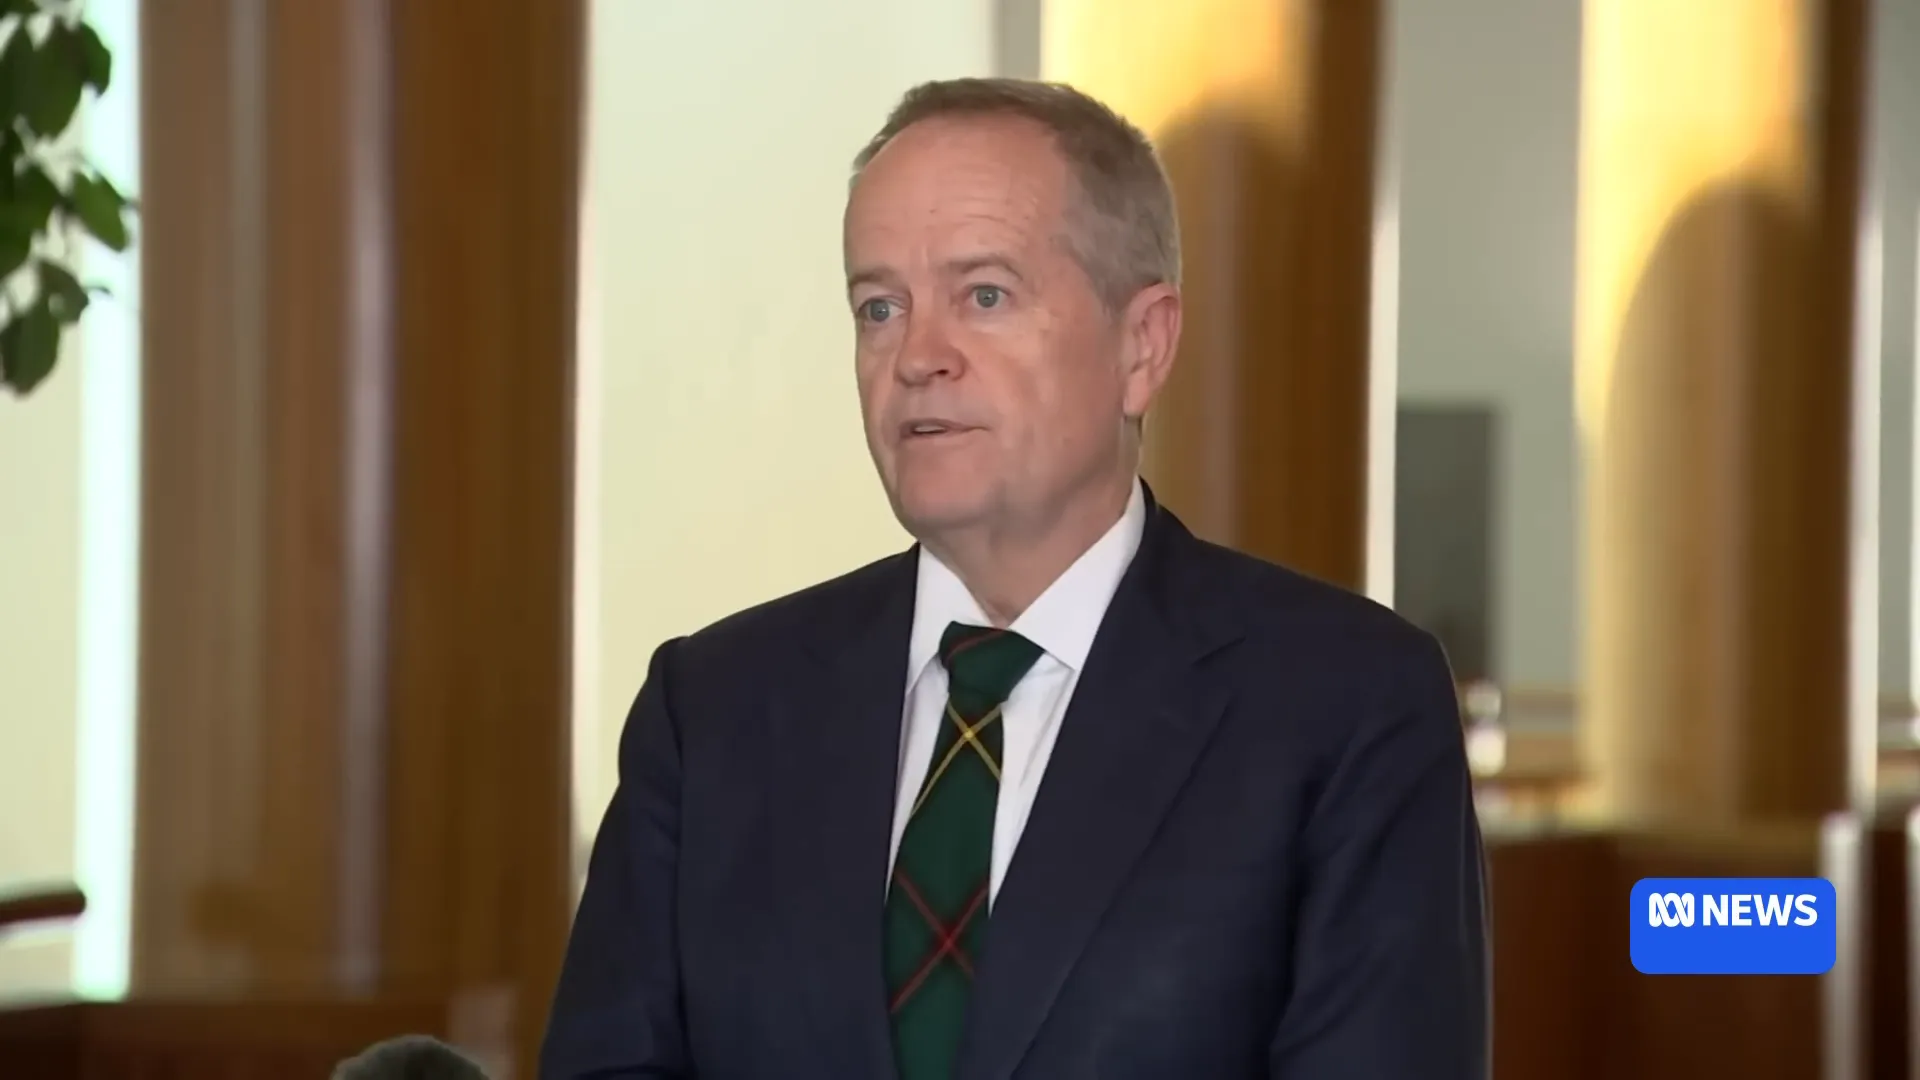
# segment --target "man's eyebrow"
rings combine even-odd
[[[984,269],[999,269],[1018,281],[1025,281],[1023,276],[1009,257],[996,253],[988,253],[949,260],[945,265],[946,272],[954,276],[966,276]]]
[[[847,278],[847,290],[850,294],[862,285],[878,284],[886,281],[896,276],[890,270],[880,267],[864,267],[850,271]]]
[[[952,277],[964,277],[986,269],[998,269],[1018,281],[1025,280],[1011,258],[998,252],[952,258],[942,264],[943,273]],[[877,266],[852,269],[847,278],[847,290],[850,294],[862,286],[883,284],[897,279],[898,275],[889,268]]]

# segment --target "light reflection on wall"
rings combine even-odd
[[[87,280],[108,286],[112,297],[96,301],[83,324],[81,560],[75,867],[90,906],[74,939],[74,989],[83,996],[112,998],[125,994],[128,979],[133,831],[141,399],[139,251],[137,226],[134,244],[121,254],[90,244],[83,255]],[[85,13],[115,57],[109,92],[89,109],[85,119],[85,153],[122,191],[135,196],[139,170],[139,0],[89,0]]]

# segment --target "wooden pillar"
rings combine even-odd
[[[392,717],[388,887],[383,933],[391,976],[402,985],[497,981],[508,987],[520,1076],[529,1079],[572,913],[569,583],[577,213],[581,174],[585,47],[584,0],[406,0],[394,3],[398,370],[395,468]]]
[[[1808,821],[1847,802],[1847,593],[1852,274],[1861,131],[1864,0],[1588,0],[1585,13],[1576,349],[1579,424],[1586,465],[1584,746],[1598,812],[1637,826]]]
[[[1137,0],[1063,0],[1045,6],[1044,75],[1074,84],[1113,106],[1153,137],[1176,186],[1183,245],[1187,326],[1175,374],[1147,424],[1147,476],[1170,507],[1203,535],[1358,590],[1364,585],[1366,552],[1369,282],[1382,18],[1378,0],[1198,0],[1182,4]]]
[[[348,452],[358,425],[383,407],[377,382],[355,389],[352,371],[389,366],[386,342],[365,332],[378,310],[353,289],[357,261],[385,263],[384,237],[360,223],[386,199],[385,184],[353,179],[358,156],[384,154],[381,137],[355,114],[351,74],[369,65],[345,4],[275,5],[183,0],[142,6],[143,534],[132,987],[134,993],[293,992],[357,983],[376,945],[344,886],[369,863],[344,825],[367,762],[350,736],[377,719],[355,711],[357,693],[377,672],[349,641],[381,598],[351,595],[347,583],[380,576],[380,546],[354,543],[381,522],[360,517],[367,477],[352,470]]]
[[[318,0],[312,3],[172,0],[143,6],[144,512],[133,990],[136,995],[492,994],[526,1077],[570,913],[566,630],[575,220],[584,31],[581,0]]]

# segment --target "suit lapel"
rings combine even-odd
[[[1108,905],[1122,886],[1179,791],[1227,703],[1225,692],[1195,679],[1195,664],[1234,638],[1231,622],[1207,611],[1205,584],[1187,577],[1198,543],[1165,511],[1153,506],[1141,548],[1111,605],[1077,685],[1033,809],[991,914],[986,953],[979,969],[957,1075],[962,1080],[1006,1080],[1022,1058]],[[1216,617],[1191,626],[1168,617],[1175,609]]]
[[[775,820],[775,884],[794,954],[797,1007],[807,1019],[830,1068],[818,1073],[857,1080],[880,1080],[894,1076],[882,957],[883,916],[913,599],[914,551],[877,568],[871,592],[844,605],[843,626],[819,628],[801,684],[776,705],[772,795]]]

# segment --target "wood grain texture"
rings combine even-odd
[[[531,5],[503,0],[332,0],[302,5],[183,0],[145,12],[142,64],[149,143],[143,160],[146,396],[135,994],[466,995],[476,1013],[505,1020],[526,1076],[570,916],[567,698],[574,269],[584,22],[579,0]]]
[[[1519,839],[1491,838],[1488,846],[1494,969],[1494,1075],[1504,1080],[1688,1080],[1702,1076],[1744,1076],[1810,1080],[1820,1075],[1822,1038],[1821,981],[1799,977],[1652,977],[1639,974],[1630,964],[1628,899],[1634,883],[1644,877],[1752,876],[1813,876],[1817,870],[1817,843],[1812,828],[1690,836],[1622,833],[1552,833]]]
[[[410,0],[394,7],[398,354],[391,691],[388,899],[384,932],[391,987],[501,981],[511,986],[526,1076],[558,967],[571,910],[568,695],[571,422],[576,226],[582,117],[584,17],[580,0],[532,5],[514,0]]]
[[[235,5],[217,0],[186,0],[142,11],[143,126],[151,134],[143,150],[143,532],[133,982],[137,991],[307,988],[327,981],[335,945],[340,692],[344,676],[342,422],[341,351],[348,269],[342,227],[352,194],[328,167],[341,157],[344,26],[339,5]]]
[[[1588,606],[1582,736],[1600,813],[1655,828],[1698,817],[1717,822],[1811,819],[1848,803],[1847,675],[1852,308],[1865,30],[1862,0],[1768,0],[1671,5],[1649,0],[1589,5],[1584,85],[1577,363],[1587,470],[1584,555]]]
[[[1370,304],[1374,176],[1381,78],[1382,20],[1379,0],[1206,0],[1176,7],[1136,0],[1076,0],[1048,12],[1050,76],[1066,79],[1112,105],[1152,137],[1174,184],[1183,248],[1186,324],[1175,370],[1147,422],[1145,473],[1166,502],[1204,536],[1351,588],[1362,588],[1365,578]]]
[[[0,1046],[5,1047],[8,1080],[197,1080],[318,1080],[331,1074],[334,1066],[374,1042],[411,1032],[453,1038],[446,1003],[421,1000],[341,1001],[291,998],[273,1001],[180,1000],[139,1003],[79,1003],[0,1011]]]
[[[1599,1069],[1607,1033],[1594,1020],[1612,987],[1594,974],[1611,968],[1596,934],[1569,931],[1572,926],[1588,926],[1606,916],[1600,886],[1608,870],[1610,851],[1605,837],[1551,836],[1489,842],[1489,899],[1493,933],[1493,1076],[1506,1080],[1609,1080]]]
[[[1863,1052],[1868,1080],[1913,1080],[1913,1056],[1917,1050],[1912,991],[1915,943],[1912,844],[1907,832],[1908,804],[1890,804],[1881,808],[1871,821],[1867,833],[1867,860],[1866,932],[1862,935],[1865,991],[1863,1025],[1865,1044]]]

